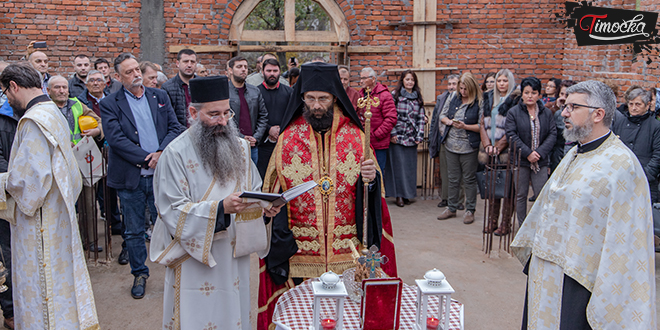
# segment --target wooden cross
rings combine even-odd
[[[386,264],[389,260],[386,256],[381,256],[381,252],[378,252],[378,248],[374,245],[372,245],[367,252],[366,256],[362,256],[358,258],[358,262],[363,265],[370,269],[369,278],[376,278],[376,272],[375,274],[376,269],[380,267],[382,264]]]

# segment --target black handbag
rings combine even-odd
[[[487,199],[492,197],[496,199],[499,199],[507,197],[511,195],[512,187],[511,183],[512,181],[512,174],[511,172],[507,178],[507,169],[499,169],[495,170],[486,170],[476,173],[477,184],[478,184],[480,195],[482,199]]]

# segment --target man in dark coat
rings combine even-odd
[[[264,100],[265,106],[268,112],[268,123],[266,127],[266,133],[262,138],[258,146],[258,156],[257,167],[262,178],[264,177],[271,155],[275,147],[280,130],[280,126],[292,92],[292,88],[279,82],[280,72],[279,62],[273,58],[268,58],[263,61],[262,71],[264,78],[264,82],[258,86],[258,88]]]
[[[178,70],[177,74],[162,85],[162,89],[168,93],[171,103],[176,115],[177,119],[181,125],[188,128],[188,106],[191,99],[189,87],[189,80],[194,77],[197,62],[196,53],[190,49],[182,49],[177,55],[177,59],[176,63]]]
[[[233,118],[239,129],[240,135],[250,142],[251,148],[251,157],[254,163],[258,163],[258,151],[256,147],[266,134],[266,130],[268,123],[268,112],[266,108],[262,94],[257,87],[246,83],[247,71],[247,60],[239,55],[227,61],[227,74],[229,79],[230,107],[236,113]]]

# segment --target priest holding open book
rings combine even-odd
[[[274,217],[270,252],[261,262],[260,274],[258,330],[266,330],[270,326],[275,305],[280,295],[305,279],[318,277],[328,270],[340,274],[355,265],[351,247],[362,248],[363,209],[363,191],[368,191],[367,220],[368,246],[375,245],[391,260],[382,268],[387,275],[396,277],[396,265],[390,218],[385,201],[381,175],[372,148],[362,149],[365,138],[363,127],[341,83],[336,64],[310,63],[301,67],[301,72],[282,122],[282,129],[266,173],[263,191],[269,193],[280,193],[310,181],[316,182],[319,186],[287,203],[287,208]]]
[[[229,106],[228,80],[223,76],[190,79],[191,103],[189,107],[191,127],[170,143],[160,157],[153,179],[155,200],[159,213],[159,219],[155,225],[150,248],[150,259],[167,267],[164,289],[163,327],[167,329],[207,329],[224,328],[250,330],[250,296],[249,289],[250,253],[257,252],[261,258],[268,253],[270,241],[270,224],[265,224],[263,216],[274,217],[282,206],[239,197],[243,191],[260,191],[262,181],[256,167],[250,157],[250,148],[247,141],[239,137],[236,126],[232,120],[233,112]]]

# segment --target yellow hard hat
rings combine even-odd
[[[89,116],[79,116],[78,120],[80,131],[83,131],[91,129],[98,127],[98,123],[93,117]]]

